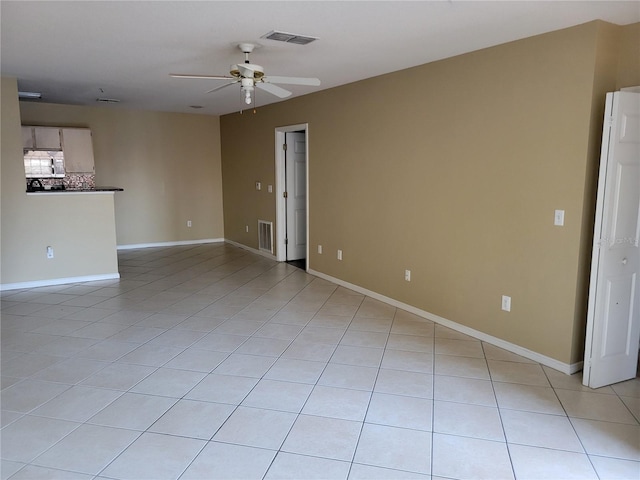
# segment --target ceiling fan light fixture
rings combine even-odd
[[[295,44],[300,45],[306,45],[318,39],[319,38],[306,35],[301,35],[278,31],[272,31],[259,38]]]

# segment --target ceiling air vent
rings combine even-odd
[[[318,39],[315,37],[307,36],[275,31],[272,31],[261,37],[261,38],[301,45],[306,45]]]
[[[119,103],[120,101],[119,99],[107,98],[97,98],[96,101],[102,103]]]

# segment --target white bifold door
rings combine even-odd
[[[587,322],[583,384],[595,388],[619,382],[635,377],[637,368],[640,333],[640,254],[639,246],[640,230],[640,93],[624,92],[607,93],[599,175]]]
[[[288,132],[285,134],[286,142],[285,160],[286,194],[286,260],[298,260],[306,258],[307,228],[306,201],[307,190],[306,179],[306,141],[304,132]]]

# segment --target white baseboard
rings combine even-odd
[[[549,367],[569,375],[577,372],[581,370],[583,366],[583,362],[579,362],[572,364],[568,364],[490,335],[439,316],[369,290],[359,286],[325,274],[309,269],[308,273],[318,277],[332,282],[354,291],[409,312],[421,317],[493,345]]]
[[[267,252],[262,251],[231,240],[225,239],[225,242],[240,248],[265,257],[275,261],[277,261],[276,256]]]
[[[75,277],[71,277],[52,279],[4,284],[0,284],[0,291],[23,289],[25,289],[59,285],[77,283],[98,281],[120,279],[120,273],[111,273],[113,274],[94,275]]]
[[[221,243],[226,240],[222,238],[216,239],[210,239],[190,240],[184,241],[162,242],[148,243],[136,244],[118,245],[116,250],[122,250],[137,249],[157,247],[167,247],[174,246],[193,245],[213,243]]]

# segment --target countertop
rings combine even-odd
[[[55,195],[78,194],[111,194],[120,191],[124,191],[124,189],[120,187],[106,186],[97,186],[93,188],[81,189],[50,190],[52,189],[45,190],[27,191],[27,195]]]

